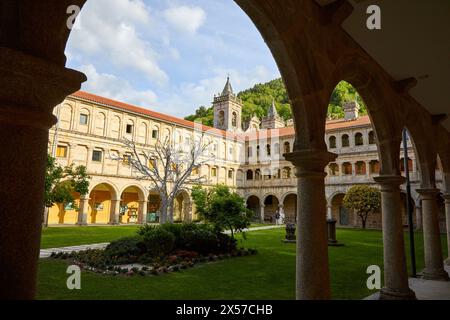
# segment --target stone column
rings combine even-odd
[[[329,220],[333,219],[332,212],[332,205],[327,205],[327,220]]]
[[[445,206],[446,224],[447,244],[447,259],[445,260],[445,264],[448,265],[450,265],[450,194],[445,194],[443,197],[445,201]]]
[[[397,176],[382,175],[373,179],[381,186],[382,217],[383,239],[384,263],[384,286],[380,292],[380,300],[387,300],[415,299],[415,293],[409,288],[404,243],[404,237],[401,213],[400,185],[405,182],[405,177]]]
[[[325,187],[324,181],[326,174],[324,171],[325,166],[334,161],[337,155],[321,150],[305,150],[303,151],[297,151],[286,155],[286,159],[294,164],[296,168],[296,172],[298,188],[297,207],[297,228],[298,232],[296,254],[296,299],[303,299],[307,300],[316,299],[330,299],[331,295],[329,270],[328,265],[328,239],[326,219],[326,210]]]
[[[260,205],[260,217],[261,223],[264,223],[265,213],[265,207],[264,205]]]
[[[84,195],[80,197],[80,201],[78,214],[78,218],[77,225],[83,226],[88,224],[87,221],[88,211],[89,201],[89,197],[86,195]]]
[[[69,94],[79,89],[81,82],[86,79],[82,74],[47,61],[7,47],[5,40],[0,48],[0,145],[2,149],[0,156],[0,198],[0,271],[0,299],[33,299],[36,291],[36,281],[44,207],[44,182],[49,136],[49,128],[57,122],[51,110]],[[17,35],[11,34],[9,38],[18,40],[16,48],[26,46]]]
[[[420,194],[422,202],[423,228],[424,246],[425,264],[425,268],[422,273],[422,278],[430,280],[442,280],[446,281],[450,280],[448,275],[444,268],[441,241],[437,208],[437,198],[439,194],[439,189],[432,188],[430,189],[421,189],[415,190]]]
[[[138,220],[138,224],[145,224],[147,220],[146,215],[147,217],[147,201],[139,201],[139,209]]]
[[[114,225],[118,225],[120,222],[120,204],[121,200],[119,199],[112,199],[111,202],[111,206],[110,219],[109,224]]]
[[[422,220],[423,222],[422,215],[422,208],[418,206],[415,207],[416,223],[416,230],[422,230]]]

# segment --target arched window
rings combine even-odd
[[[341,140],[342,144],[341,142],[342,147],[349,147],[350,145],[349,140],[349,136],[346,134],[345,134],[343,135],[342,136]]]
[[[371,145],[376,144],[376,139],[374,131],[370,131],[368,136],[369,144]]]
[[[365,143],[363,141],[363,136],[361,132],[360,134],[359,132],[355,134],[355,145],[357,146],[361,146]]]
[[[359,175],[365,175],[366,173],[366,166],[365,162],[361,161],[357,161],[359,162],[356,162],[355,166],[356,174]]]
[[[255,174],[255,180],[260,180],[261,177],[261,173],[260,169],[256,169]]]
[[[339,166],[335,163],[331,163],[329,166],[330,171],[330,175],[332,176],[336,176],[339,175]]]
[[[253,171],[251,170],[247,170],[246,175],[246,179],[249,180],[253,180]]]
[[[291,168],[289,167],[284,167],[282,173],[282,177],[283,179],[287,179],[291,178]]]
[[[336,137],[334,136],[330,136],[329,139],[329,148],[332,149],[336,148]]]
[[[284,151],[285,155],[286,153],[290,153],[290,144],[289,142],[285,142],[284,145]]]
[[[344,163],[343,164],[343,174],[346,175],[352,175],[353,170],[352,169],[352,164],[350,162],[346,162]]]
[[[237,126],[237,114],[238,113],[234,112],[232,114],[232,127],[236,128]]]
[[[225,114],[223,110],[221,110],[220,112],[219,110],[218,121],[218,125],[219,127],[223,127],[225,122]]]
[[[266,152],[267,156],[271,156],[271,146],[272,145],[268,144],[266,146]]]

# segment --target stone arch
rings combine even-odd
[[[181,189],[178,193],[175,198],[173,212],[173,218],[174,222],[187,222],[192,221],[192,201],[188,190],[185,189]]]
[[[260,197],[255,194],[249,194],[245,196],[246,201],[246,205],[248,209],[252,210],[254,213],[253,217],[251,218],[255,221],[257,221],[261,220],[261,206],[262,208]]]
[[[89,196],[88,209],[88,223],[93,224],[104,224],[108,223],[113,220],[112,218],[115,213],[116,209],[116,201],[119,201],[118,195],[119,195],[117,188],[114,184],[106,181],[102,181],[97,183],[90,188]]]
[[[120,210],[119,223],[126,224],[138,223],[143,222],[143,216],[147,213],[143,211],[147,211],[145,207],[146,201],[146,193],[142,187],[138,185],[134,184],[129,184],[121,189],[120,194]]]
[[[96,135],[103,136],[105,135],[106,121],[106,114],[103,112],[98,112],[95,117],[94,126],[94,130]]]
[[[282,196],[280,202],[282,205],[285,223],[292,223],[296,222],[297,218],[297,197],[298,197],[296,192],[288,192],[283,195]]]
[[[333,220],[336,220],[338,225],[343,226],[352,226],[354,223],[354,217],[353,212],[345,207],[342,202],[346,192],[345,190],[338,190],[330,196],[328,201],[328,205],[331,209],[331,216]]]
[[[275,222],[275,218],[274,218],[276,213],[279,209],[280,202],[279,201],[279,197],[276,195],[272,193],[266,193],[262,198],[262,199],[264,206],[264,221],[271,222]]]

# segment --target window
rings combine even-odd
[[[233,170],[229,170],[228,173],[228,177],[229,179],[233,179]]]
[[[333,176],[337,176],[339,173],[339,166],[335,163],[331,163],[329,166],[330,171],[330,175]]]
[[[211,176],[213,177],[217,177],[217,168],[212,168],[211,171]]]
[[[127,154],[123,155],[123,164],[128,165],[130,163],[131,159],[131,155]]]
[[[199,174],[199,168],[198,167],[194,167],[192,170],[191,175],[196,176]]]
[[[405,165],[404,160],[406,159],[402,158],[400,160],[400,168],[401,172],[404,172],[405,170]],[[409,157],[408,159],[408,168],[409,172],[412,172],[413,170],[413,163],[411,159]]]
[[[148,162],[148,168],[152,170],[152,169],[156,169],[157,165],[156,164],[156,159],[149,159]],[[127,158],[127,163],[129,162],[129,158]],[[125,160],[125,155],[124,158]]]
[[[286,153],[290,153],[290,144],[289,142],[285,142],[284,145],[284,151],[285,155]]]
[[[342,145],[342,147],[349,147],[350,143],[349,145],[349,136],[346,134],[344,134],[341,139]]]
[[[157,129],[153,129],[152,132],[152,137],[153,139],[157,139],[158,137],[158,133],[159,133]]]
[[[334,136],[330,136],[329,139],[329,148],[332,149],[336,148],[336,137]]]
[[[248,158],[252,157],[252,147],[248,147],[247,152],[247,154]]]
[[[380,165],[378,160],[374,160],[370,161],[370,173],[373,174],[378,174],[380,171]]]
[[[88,120],[89,116],[86,114],[80,114],[80,120],[79,118],[80,122],[78,122],[82,125],[88,125]]]
[[[362,133],[356,133],[355,136],[355,145],[357,146],[361,146],[365,143],[363,141],[363,137]]]
[[[282,178],[285,179],[287,179],[291,177],[291,168],[287,167],[286,167],[284,168],[283,169],[282,174]]]
[[[267,156],[270,156],[271,154],[271,146],[272,145],[268,144],[266,146],[266,152]]]
[[[348,162],[344,162],[346,163],[343,163],[343,174],[346,175],[352,175],[353,170],[352,168],[352,164]]]
[[[131,124],[127,124],[126,127],[126,133],[128,134],[132,134],[133,132],[133,125]]]
[[[237,126],[237,114],[238,113],[234,112],[232,114],[232,127],[236,128]]]
[[[369,134],[369,144],[374,145],[372,144],[376,144],[376,140],[375,136],[374,131],[370,131]]]
[[[56,157],[62,158],[66,158],[67,156],[67,146],[62,146],[58,145],[57,148],[56,153]]]
[[[100,150],[93,150],[92,159],[92,161],[97,162],[101,162],[102,160],[102,151]]]
[[[251,170],[247,170],[246,175],[246,179],[249,180],[253,180],[253,171]]]
[[[365,162],[359,161],[357,161],[355,166],[356,168],[356,174],[359,175],[365,175],[366,173],[366,166]]]

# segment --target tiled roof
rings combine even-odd
[[[90,93],[82,91],[78,91],[70,95],[72,97],[81,99],[87,101],[100,104],[135,113],[148,116],[152,118],[190,128],[194,128],[194,126],[199,125],[191,121],[172,116],[140,107],[103,97]],[[225,131],[207,126],[205,125],[201,125],[201,130],[224,136],[227,134]]]
[[[172,116],[144,108],[121,102],[82,91],[78,91],[69,96],[87,101],[92,102],[135,113],[148,116],[152,118],[190,128],[194,128],[196,124],[194,122]],[[240,139],[252,140],[257,138],[282,137],[292,136],[295,134],[294,127],[287,127],[276,129],[263,130],[246,133],[240,135],[236,135],[226,131],[203,125],[201,125],[201,129],[217,135],[226,136],[231,139],[235,138]],[[370,125],[371,124],[369,116],[362,116],[354,120],[330,120],[326,122],[326,131]]]

